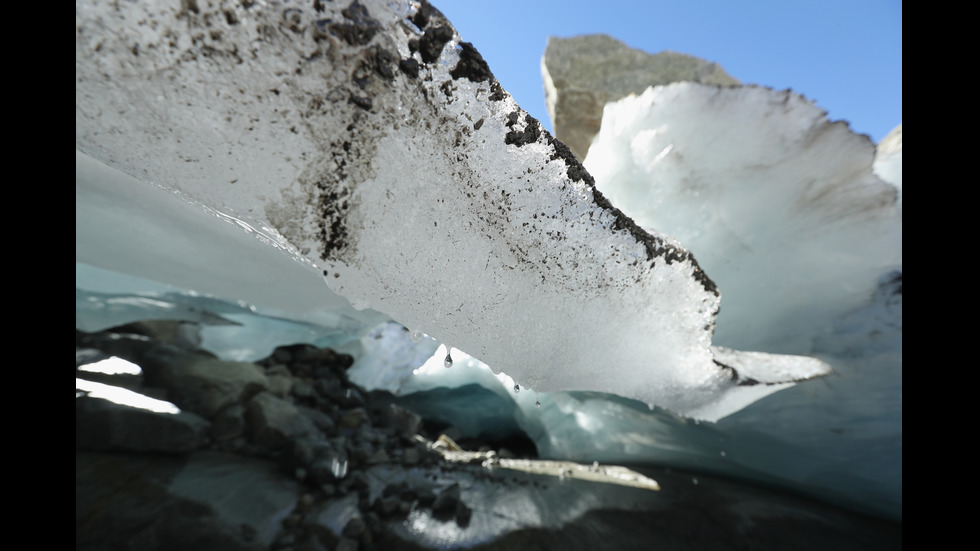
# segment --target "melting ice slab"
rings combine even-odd
[[[637,399],[685,414],[714,419],[789,383],[827,373],[827,366],[812,358],[715,352],[710,345],[721,294],[688,250],[667,235],[641,229],[597,192],[584,168],[501,88],[476,50],[430,5],[365,0],[348,4],[320,3],[318,10],[286,1],[183,9],[180,5],[85,3],[76,6],[76,149],[138,179],[171,188],[233,219],[274,230],[321,269],[330,288],[359,308],[373,308],[474,356],[534,390],[597,390]]]
[[[836,318],[869,304],[880,276],[902,267],[902,219],[899,198],[901,179],[901,127],[877,148],[866,136],[853,133],[844,122],[829,122],[824,110],[798,94],[755,86],[723,87],[686,82],[650,88],[606,106],[600,131],[593,141],[585,162],[599,189],[640,225],[669,233],[696,252],[704,267],[725,294],[714,342],[725,346],[809,355],[814,337],[827,331]]]

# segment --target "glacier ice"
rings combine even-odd
[[[602,126],[584,162],[597,180],[597,187],[639,223],[667,231],[693,249],[725,294],[714,342],[738,348],[818,356],[834,368],[832,376],[771,395],[718,422],[725,435],[744,449],[766,450],[749,454],[753,468],[797,480],[820,481],[820,491],[840,496],[861,495],[878,510],[894,515],[901,508],[902,374],[901,272],[902,266],[902,169],[901,124],[875,147],[866,137],[852,133],[844,122],[829,122],[824,111],[798,94],[754,86],[722,87],[682,83],[656,87],[606,106]],[[744,454],[729,455],[729,463]]]
[[[180,12],[179,6],[85,2],[76,5],[76,327],[86,329],[152,310],[154,316],[188,316],[206,326],[201,337],[219,356],[241,359],[260,357],[279,341],[305,342],[356,349],[359,364],[352,370],[363,384],[409,393],[478,382],[503,400],[493,419],[515,418],[545,456],[591,461],[601,457],[672,464],[816,489],[862,501],[878,481],[888,514],[901,509],[900,328],[875,352],[852,340],[850,351],[866,361],[834,365],[840,374],[873,363],[887,367],[898,353],[898,427],[874,407],[860,439],[850,439],[856,395],[896,374],[883,369],[857,383],[832,376],[773,394],[785,382],[826,373],[826,364],[817,359],[735,351],[712,345],[711,334],[719,304],[728,308],[699,267],[710,259],[680,236],[637,228],[617,210],[633,203],[609,202],[589,185],[589,174],[512,101],[454,32],[431,62],[413,47],[433,29],[450,25],[436,14],[422,29],[405,19],[411,3],[365,0],[370,35],[333,36],[308,12],[284,22],[281,11],[293,1],[233,5],[237,25],[202,2],[197,13]],[[832,362],[855,332],[870,334],[893,320],[894,312],[871,307],[834,323],[806,352]],[[444,369],[445,351],[422,332],[453,345],[453,368]],[[884,433],[885,444],[863,459],[858,449]],[[636,148],[659,155],[653,137],[647,133]],[[767,379],[774,369],[782,363],[792,368],[787,377]],[[348,21],[332,3],[323,6],[340,25]],[[698,207],[679,200],[675,211],[698,215]],[[750,139],[758,121],[747,115],[742,133]],[[418,74],[400,68],[391,58],[414,61]],[[431,355],[439,375],[416,367]],[[701,424],[663,409],[720,422]],[[894,396],[894,380],[880,392]],[[834,408],[842,393],[849,407]],[[733,322],[753,322],[754,313]]]
[[[597,192],[579,162],[501,89],[474,48],[459,40],[449,23],[434,14],[421,29],[404,16],[410,4],[360,3],[369,15],[362,21],[337,12],[337,20],[366,31],[362,35],[321,28],[324,15],[292,9],[285,20],[280,3],[248,7],[239,25],[201,5],[197,14],[137,4],[114,10],[109,3],[89,2],[77,9],[76,94],[76,166],[98,160],[149,185],[170,189],[234,226],[263,230],[252,234],[299,255],[322,272],[328,286],[359,310],[369,308],[473,355],[535,390],[597,390],[643,400],[681,413],[716,418],[726,413],[719,404],[742,405],[764,387],[749,388],[732,365],[718,366],[709,347],[720,294],[690,253],[671,236],[639,228]],[[785,359],[792,367],[784,383],[828,373],[818,359]],[[185,42],[168,38],[206,32],[221,39]],[[415,61],[418,74],[398,71],[397,59]],[[272,278],[261,280],[266,290],[289,284]],[[131,29],[133,34],[107,32],[115,28]],[[328,292],[308,294],[314,303]]]
[[[724,298],[713,342],[728,347],[794,354],[811,354],[814,337],[827,329],[836,318],[868,303],[882,274],[900,268],[902,261],[902,226],[896,186],[878,177],[874,167],[876,147],[866,136],[853,133],[844,122],[827,121],[826,112],[799,94],[756,86],[721,87],[688,82],[648,88],[645,92],[606,105],[601,126],[584,162],[602,192],[640,225],[664,231],[695,251],[703,267],[723,292]]]

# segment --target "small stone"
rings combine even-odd
[[[387,463],[391,462],[391,459],[387,453],[383,448],[379,448],[367,458],[366,463],[369,465],[375,465],[383,463]]]
[[[300,498],[298,502],[298,507],[304,512],[309,510],[312,506],[314,502],[314,497],[310,494],[303,494]]]
[[[245,427],[245,418],[244,420],[245,408],[240,404],[235,404],[226,408],[217,414],[214,419],[210,428],[210,437],[216,441],[224,441],[233,439],[244,435]]]
[[[294,462],[299,465],[307,466],[313,463],[316,456],[314,448],[308,439],[302,438],[301,439],[297,439],[293,442],[292,455]]]
[[[419,42],[419,52],[424,63],[431,63],[440,57],[444,45],[452,39],[453,35],[453,31],[451,27],[447,26],[439,26],[427,28]]]
[[[315,435],[319,432],[311,420],[300,414],[296,407],[292,404],[267,392],[263,392],[254,397],[247,405],[245,418],[247,422],[249,437],[253,444],[269,449],[273,449],[289,443],[290,440],[307,435]]]
[[[390,516],[398,512],[401,502],[396,495],[376,499],[374,509],[380,514],[384,516]]]
[[[429,507],[435,502],[437,497],[431,490],[424,489],[419,490],[416,498],[420,506],[425,507]]]
[[[388,422],[399,434],[406,435],[413,435],[418,433],[421,428],[422,422],[421,416],[412,411],[394,404],[390,404],[386,412]]]
[[[291,346],[291,350],[295,362],[309,362],[316,361],[323,357],[324,351],[310,344],[299,344]]]
[[[288,532],[279,536],[276,541],[275,548],[280,549],[285,549],[293,545],[296,541],[296,537],[292,532]]]
[[[258,535],[256,528],[246,523],[241,523],[240,528],[241,534],[244,540],[248,542],[253,542],[257,539]]]
[[[366,532],[367,527],[363,519],[359,517],[355,517],[350,519],[344,527],[342,532],[344,537],[354,538],[358,538]]]
[[[276,362],[280,364],[288,364],[292,362],[292,355],[289,349],[283,347],[279,347],[274,351],[272,355],[272,359]]]
[[[298,514],[294,513],[289,515],[282,521],[285,526],[289,527],[293,527],[298,525],[303,518]]]
[[[418,449],[414,448],[408,448],[404,450],[402,457],[402,463],[406,465],[415,465],[419,463],[420,458]]]
[[[461,491],[458,483],[454,483],[441,492],[436,498],[431,507],[434,517],[443,521],[447,521],[455,516],[459,505],[461,504]]]
[[[301,406],[297,406],[297,409],[304,415],[310,419],[317,428],[326,434],[333,434],[336,430],[336,425],[333,419],[327,414],[317,409]]]
[[[370,420],[366,410],[363,408],[355,408],[343,414],[340,420],[340,426],[344,428],[357,428],[366,423]]]
[[[277,364],[266,370],[266,375],[268,382],[268,391],[281,398],[284,398],[290,394],[292,390],[294,382],[293,376],[286,366],[281,364]]]
[[[340,381],[335,378],[329,377],[319,377],[314,383],[314,388],[320,396],[329,399],[335,399],[343,394],[343,389]]]
[[[352,388],[349,388],[344,391],[341,401],[341,407],[356,407],[363,406],[366,402],[362,394],[357,390]]]
[[[302,398],[311,398],[315,396],[313,386],[309,383],[301,379],[294,379],[292,386],[292,394],[297,397]]]
[[[281,376],[292,377],[292,374],[287,365],[282,363],[275,363],[266,368],[265,373],[267,377],[272,376]]]
[[[409,58],[399,61],[399,68],[403,73],[412,78],[418,78],[419,72],[419,65],[418,61],[413,58]]]
[[[472,517],[472,510],[464,503],[460,501],[457,506],[456,515],[456,520],[457,524],[461,527],[467,527],[469,524]]]

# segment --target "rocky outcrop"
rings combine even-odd
[[[596,34],[566,38],[550,37],[541,63],[548,111],[552,121],[556,138],[567,145],[579,160],[584,160],[594,136],[599,130],[605,104],[622,98],[632,93],[641,94],[647,87],[683,81],[722,85],[736,85],[740,82],[726,73],[718,64],[685,54],[666,51],[655,55],[632,48],[605,34]]]
[[[157,322],[152,324],[136,323],[97,333],[76,333],[76,368],[115,356],[145,368],[137,383],[127,374],[124,384],[141,394],[169,398],[180,411],[164,412],[119,404],[84,390],[76,391],[76,539],[79,549],[256,549],[283,548],[315,541],[322,546],[341,545],[345,538],[353,549],[384,535],[379,518],[356,515],[357,523],[347,517],[337,531],[330,531],[338,516],[326,511],[331,503],[351,495],[355,511],[371,512],[373,506],[365,473],[370,466],[432,466],[440,456],[418,434],[423,424],[417,415],[392,403],[373,410],[364,391],[349,382],[345,376],[351,357],[304,345],[282,347],[260,362],[220,362],[201,350],[164,342],[182,322]],[[390,517],[404,515],[414,507],[438,502],[434,493],[428,502],[417,493],[393,500],[378,498],[377,508]],[[77,378],[110,386],[123,377],[78,370]],[[279,396],[269,391],[268,379],[279,379]],[[311,526],[300,526],[300,520],[309,517]]]
[[[94,398],[84,395],[76,399],[76,446],[85,449],[96,449],[142,453],[178,454],[191,452],[204,446],[210,424],[199,415],[189,412],[181,412],[174,414],[165,414],[119,404],[100,398]]]
[[[228,551],[344,549],[349,551],[466,548],[493,550],[530,548],[559,549],[646,549],[652,545],[681,550],[727,549],[734,540],[753,548],[854,549],[888,548],[901,541],[901,527],[793,497],[705,476],[651,469],[638,470],[595,464],[584,465],[499,453],[494,442],[474,442],[469,452],[445,435],[426,432],[425,421],[386,393],[375,396],[349,382],[345,375],[351,359],[330,350],[305,345],[280,347],[266,359],[238,367],[243,371],[275,372],[291,380],[293,391],[280,397],[264,391],[248,396],[225,384],[229,405],[209,417],[185,408],[201,406],[197,400],[177,401],[180,413],[163,413],[116,404],[76,390],[76,549],[162,551],[174,549]],[[95,333],[76,333],[76,368],[121,353],[136,365],[161,364],[207,354],[191,347],[174,354],[173,345],[133,332],[133,325]],[[166,379],[166,389],[125,382],[140,393],[189,397],[184,388],[198,385],[196,377]],[[75,370],[78,378],[93,379],[89,371]],[[113,375],[99,378],[112,384]]]

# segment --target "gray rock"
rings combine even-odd
[[[315,396],[313,385],[302,379],[293,379],[292,394],[299,398],[311,398]]]
[[[294,378],[286,365],[280,364],[276,364],[266,369],[265,374],[269,384],[268,391],[281,398],[289,396],[293,389]]]
[[[349,408],[362,406],[367,402],[360,391],[354,388],[345,388],[339,396],[334,397],[338,406],[345,408]]]
[[[347,522],[343,530],[343,534],[345,537],[358,538],[366,532],[367,528],[363,518],[356,517]]]
[[[409,436],[418,434],[422,426],[422,419],[420,415],[410,410],[401,407],[394,404],[390,404],[387,410],[387,416],[389,424],[393,427],[398,434]]]
[[[295,464],[303,467],[307,467],[313,463],[316,458],[317,449],[315,443],[309,438],[298,438],[292,442],[292,457]]]
[[[246,417],[248,424],[248,430],[251,441],[260,446],[273,449],[277,448],[286,443],[291,439],[319,433],[310,419],[302,415],[296,406],[267,392],[262,392],[251,399],[248,403],[246,409]]]
[[[357,438],[324,440],[315,436],[296,439],[294,456],[316,456],[316,468],[323,469],[324,481],[301,478],[322,488],[328,502],[311,499],[310,486],[298,484],[276,463],[202,450],[182,457],[76,452],[76,549],[211,549],[219,551],[269,549],[371,548],[374,541],[391,550],[383,531],[405,536],[403,519],[415,506],[432,510],[416,519],[423,527],[410,535],[404,549],[442,549],[448,541],[464,546],[479,542],[485,549],[568,548],[646,549],[653,544],[672,549],[725,549],[729,542],[747,540],[753,548],[847,549],[860,550],[900,546],[901,528],[819,506],[796,498],[706,476],[658,471],[656,475],[670,492],[655,492],[622,484],[621,477],[611,477],[600,483],[577,476],[563,477],[505,467],[503,462],[492,470],[476,464],[399,469],[388,464],[352,471],[338,486],[349,498],[339,497],[333,468],[346,467],[344,447]],[[485,530],[499,523],[500,515],[532,510],[503,532]],[[584,511],[571,518],[561,511]],[[350,522],[361,514],[364,522]]]
[[[324,378],[320,377],[314,383],[314,388],[320,396],[326,399],[334,401],[338,398],[343,395],[344,391],[339,381],[334,378]]]
[[[126,329],[151,338],[157,341],[176,345],[183,348],[193,349],[198,347],[201,341],[199,324],[191,321],[171,320],[144,320],[127,325]]]
[[[208,357],[184,354],[172,354],[162,347],[158,347],[141,364],[146,374],[146,380],[149,385],[166,388],[169,399],[182,409],[192,411],[210,419],[220,411],[234,403],[243,401],[260,391],[268,388],[269,383],[259,365],[247,362],[224,361]]]
[[[378,448],[372,453],[367,457],[366,462],[369,465],[374,465],[383,463],[387,463],[391,461],[390,457],[387,453],[384,448]]]
[[[339,426],[343,428],[349,428],[354,429],[370,423],[370,418],[367,412],[364,408],[358,407],[343,413],[339,422]]]
[[[293,361],[293,355],[288,347],[279,347],[272,353],[271,359],[281,364],[287,364]]]
[[[298,404],[297,408],[301,413],[312,421],[317,428],[325,434],[330,435],[336,431],[336,424],[331,416],[317,409],[299,405]]]
[[[375,504],[375,510],[380,514],[384,516],[390,516],[399,512],[402,510],[402,501],[396,496],[391,496],[383,497],[378,499]]]
[[[213,440],[218,441],[224,441],[242,437],[245,433],[245,408],[240,404],[233,404],[233,405],[221,411],[215,416],[211,425],[210,435]]]
[[[413,447],[405,449],[402,456],[402,461],[405,465],[409,465],[409,466],[418,464],[420,459],[420,455],[419,450]]]
[[[454,483],[437,495],[435,501],[431,504],[431,509],[434,517],[440,520],[446,521],[452,518],[456,515],[457,508],[462,505],[460,487],[458,483]]]
[[[105,399],[83,396],[76,398],[76,448],[103,451],[124,451],[128,452],[178,454],[191,452],[205,445],[210,422],[191,412],[163,413],[117,404]]]
[[[267,548],[280,528],[279,519],[294,506],[301,491],[297,484],[282,477],[274,464],[223,453],[200,451],[186,458],[82,452],[76,452],[76,550],[139,549],[149,551],[163,551],[175,549],[207,549],[217,551],[256,551]]]
[[[667,51],[655,55],[632,48],[607,35],[596,34],[565,38],[549,37],[542,61],[542,73],[545,85],[546,103],[553,125],[556,138],[567,145],[579,160],[584,160],[594,135],[599,131],[604,105],[633,93],[640,93],[650,86],[686,81],[723,85],[738,85],[739,81],[730,76],[717,64],[684,54]]]

